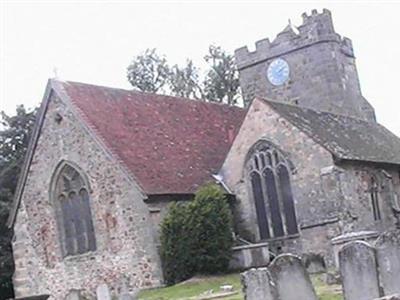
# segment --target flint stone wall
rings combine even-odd
[[[236,196],[235,211],[235,222],[236,230],[241,237],[253,243],[260,243],[255,205],[252,197],[251,186],[244,168],[249,151],[254,144],[264,139],[275,145],[284,152],[295,168],[291,175],[291,181],[296,211],[297,222],[300,230],[299,236],[293,236],[289,239],[269,242],[271,251],[278,254],[288,252],[300,255],[304,253],[312,253],[323,256],[328,267],[336,265],[331,244],[331,239],[348,232],[370,230],[381,232],[388,229],[395,224],[389,197],[389,188],[385,188],[380,195],[380,204],[382,220],[378,222],[374,220],[370,196],[368,191],[371,174],[380,179],[385,187],[387,182],[379,167],[348,163],[343,163],[339,166],[335,164],[330,153],[297,128],[278,115],[268,104],[261,100],[255,99],[251,106],[240,130],[223,165],[221,172],[225,183]],[[391,175],[393,179],[394,191],[400,196],[400,185],[397,170],[386,167],[385,172]]]
[[[15,235],[13,250],[16,269],[13,279],[16,297],[23,297],[41,294],[50,294],[52,299],[63,300],[71,289],[82,290],[85,296],[94,297],[98,284],[105,283],[113,290],[119,289],[122,283],[126,281],[129,287],[150,287],[159,286],[162,280],[160,263],[153,237],[148,209],[137,186],[101,146],[85,128],[71,107],[53,95],[50,101],[46,116],[30,169],[14,227]],[[81,255],[63,258],[61,249],[54,207],[49,192],[52,174],[62,160],[72,162],[85,172],[90,184],[90,202],[96,238],[97,250]],[[59,124],[55,118],[58,113],[63,117]]]
[[[329,152],[317,144],[295,127],[281,118],[278,114],[263,101],[255,99],[235,140],[221,170],[224,181],[236,196],[235,211],[235,225],[240,236],[253,243],[260,242],[259,231],[254,201],[252,199],[251,186],[244,168],[247,155],[252,146],[262,139],[269,141],[287,154],[289,160],[293,163],[295,170],[291,175],[291,181],[296,209],[297,222],[302,232],[300,238],[294,237],[289,240],[277,242],[270,242],[271,250],[281,248],[281,252],[289,252],[299,254],[306,252],[320,253],[326,256],[329,251],[329,240],[340,233],[337,228],[337,219],[333,220],[331,231],[320,230],[327,220],[336,216],[340,206],[339,201],[328,201],[335,192],[331,189],[330,195],[325,194],[321,181],[321,168],[333,165],[332,157]]]

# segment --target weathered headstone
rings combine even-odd
[[[134,300],[134,298],[128,293],[122,293],[118,298],[118,300]]]
[[[375,245],[376,249],[379,276],[380,280],[380,284],[383,289],[384,295],[389,295],[397,293],[400,293],[400,230],[396,230],[392,231],[386,232],[379,237]]]
[[[357,241],[346,244],[339,252],[339,258],[340,270],[343,284],[344,300],[370,300],[380,297],[377,267],[375,252],[375,249],[367,243],[362,241]]]
[[[100,284],[97,288],[96,290],[97,300],[110,300],[112,299],[110,293],[108,286],[105,284]]]
[[[65,296],[65,300],[80,300],[81,298],[80,291],[78,290],[70,290],[66,297]]]
[[[283,254],[276,257],[269,268],[272,277],[277,289],[280,299],[281,300],[318,300],[309,276],[299,257],[291,254]]]
[[[245,300],[278,300],[277,294],[272,281],[271,277],[267,268],[261,268],[257,269],[251,269],[241,274],[241,278]]]

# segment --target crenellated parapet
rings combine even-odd
[[[235,51],[235,59],[239,70],[272,58],[283,55],[312,45],[317,43],[332,42],[339,44],[341,50],[346,56],[354,57],[354,54],[351,40],[336,33],[334,29],[331,12],[325,8],[320,14],[317,10],[312,10],[311,14],[303,13],[302,16],[303,21],[301,25],[296,27],[290,24],[286,26],[284,30],[278,34],[272,42],[267,38],[256,42],[256,47],[255,51],[250,52],[246,46],[240,48]]]

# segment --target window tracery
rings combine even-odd
[[[55,200],[58,223],[61,239],[61,243],[63,250],[63,254],[66,256],[80,254],[90,251],[94,251],[96,247],[95,235],[90,205],[90,199],[87,185],[84,179],[78,171],[68,163],[62,166],[55,179],[53,194],[53,199]]]
[[[290,180],[290,164],[281,152],[268,142],[261,142],[255,146],[247,163],[247,168],[248,176],[250,180],[253,199],[255,206],[259,230],[260,238],[262,240],[296,234],[298,233],[298,228],[296,219],[295,208]]]

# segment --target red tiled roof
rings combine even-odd
[[[80,109],[89,125],[93,127],[109,147],[135,176],[141,186],[147,194],[193,193],[199,186],[212,179],[211,175],[218,172],[226,156],[244,118],[246,110],[240,108],[173,97],[84,84],[72,82],[62,82],[65,91],[73,103]]]

